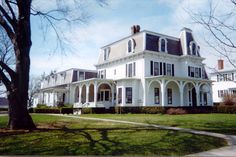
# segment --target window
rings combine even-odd
[[[128,64],[128,77],[132,77],[132,63],[130,64]]]
[[[110,91],[108,90],[101,90],[100,93],[100,101],[109,101],[110,95]]]
[[[106,70],[101,70],[97,73],[99,73],[99,78],[104,79],[106,78]]]
[[[136,64],[134,61],[133,63],[127,64],[126,65],[126,77],[132,77],[136,75]]]
[[[126,87],[126,103],[132,103],[132,87]]]
[[[169,88],[167,90],[167,96],[168,104],[172,104],[172,90],[173,89]]]
[[[110,53],[110,47],[106,47],[108,48],[105,48],[103,52],[104,54],[104,60],[105,62],[108,58]]]
[[[150,74],[153,75],[153,61],[150,61]]]
[[[158,62],[154,62],[154,73],[153,71],[154,75],[154,76],[158,76],[159,74],[159,63]]]
[[[118,88],[118,104],[121,104],[122,102],[122,88]]]
[[[190,67],[190,76],[193,77],[194,77],[194,76],[195,70],[194,72],[194,67]]]
[[[197,46],[196,42],[192,41],[191,40],[190,44],[189,48],[190,46],[190,51],[191,55],[197,56],[197,52],[198,54],[197,50]]]
[[[196,68],[195,66],[195,77],[198,78],[199,78],[199,68]]]
[[[155,104],[159,104],[160,102],[159,88],[154,88],[154,102]]]
[[[234,73],[232,73],[232,81],[234,81]]]
[[[135,44],[135,43],[134,39],[130,39],[128,42],[127,48],[128,52],[129,53],[134,52]]]
[[[116,75],[116,69],[114,69],[114,75]]]
[[[167,52],[167,39],[160,37],[159,40],[159,52]]]
[[[167,64],[167,76],[172,76],[171,68],[172,68],[171,64]]]
[[[219,79],[219,75],[217,75],[217,82],[221,81]]]

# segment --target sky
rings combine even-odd
[[[192,29],[195,39],[201,48],[200,56],[206,58],[204,62],[209,67],[216,67],[217,60],[219,57],[213,50],[208,47],[204,40],[206,34],[203,28],[193,23],[186,10],[190,10],[194,12],[206,12],[209,8],[209,0],[107,0],[108,5],[102,6],[98,5],[94,0],[81,0],[81,9],[76,8],[72,15],[89,15],[87,21],[69,25],[65,23],[56,23],[56,27],[62,32],[65,38],[64,43],[66,43],[62,52],[60,48],[57,48],[57,40],[56,35],[51,27],[42,27],[46,24],[42,24],[38,17],[32,17],[31,21],[32,25],[32,42],[33,44],[31,50],[31,75],[40,75],[45,72],[47,74],[54,70],[59,71],[71,68],[95,69],[94,65],[97,63],[98,56],[100,52],[100,48],[106,45],[122,38],[130,35],[131,31],[130,29],[132,25],[140,25],[142,30],[147,30],[172,36],[179,37],[180,31],[184,26]],[[55,7],[55,0],[48,1],[46,0],[34,0],[33,5],[45,11]],[[228,0],[217,1],[218,4],[219,12],[227,10],[228,5]],[[73,0],[69,0],[64,3],[69,3],[68,6],[73,6]],[[225,68],[231,68],[228,64]]]

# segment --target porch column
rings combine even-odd
[[[161,104],[164,108],[165,104],[165,79],[162,79],[161,82]]]
[[[90,102],[89,101],[89,84],[86,84],[86,103]]]
[[[210,82],[209,84],[210,90],[209,88],[210,92],[209,90],[210,95],[209,93],[210,101],[209,105],[212,106],[213,106],[213,97],[212,86]]]
[[[96,107],[97,104],[97,81],[95,81],[94,84],[94,103]]]
[[[114,106],[114,85],[112,83],[111,88],[112,86],[111,92],[112,96],[111,100],[112,98],[112,106]]]
[[[126,102],[125,91],[126,93],[125,88],[126,87],[122,86],[122,102],[121,106],[125,106],[124,105]]]
[[[79,86],[79,104],[81,104],[81,100],[82,92],[82,86]]]
[[[146,79],[143,79],[143,106],[146,106],[147,104],[147,91],[148,93],[147,89],[147,85],[146,87],[147,84]]]
[[[197,106],[200,106],[200,89],[199,84],[196,84],[195,88],[196,92],[196,102]]]
[[[183,99],[184,88],[183,85],[183,81],[180,81],[180,90],[179,88],[180,92],[180,106],[184,106]]]

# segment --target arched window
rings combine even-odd
[[[135,43],[134,39],[130,39],[128,42],[127,48],[128,52],[129,53],[134,52],[135,44]]]
[[[166,39],[161,37],[160,39],[159,37],[159,52],[167,52],[167,40]]]
[[[190,51],[191,55],[197,56],[198,54],[198,47],[195,41],[191,41],[189,47],[190,47]]]

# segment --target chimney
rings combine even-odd
[[[139,32],[140,32],[140,26],[138,25],[133,25],[131,28],[131,35],[133,35]]]
[[[219,59],[218,62],[218,70],[223,70],[224,68],[224,60],[223,59]]]

